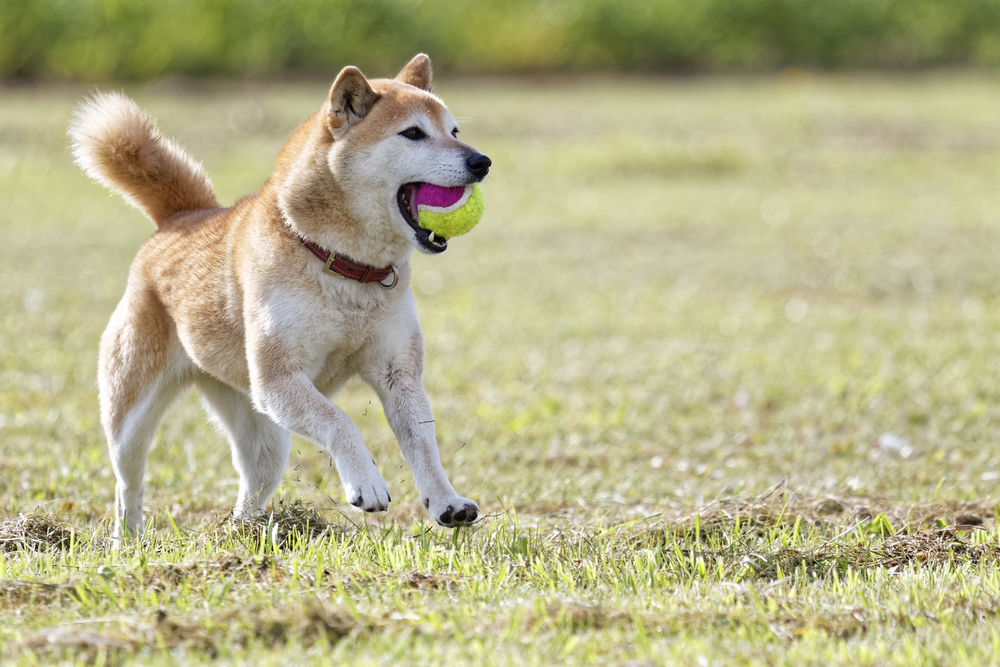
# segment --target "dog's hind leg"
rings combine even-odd
[[[114,537],[137,536],[143,531],[142,514],[145,464],[153,437],[165,410],[189,382],[193,366],[177,338],[169,317],[157,299],[151,293],[130,289],[117,307],[102,337],[99,364],[99,383],[102,421],[116,478]]]
[[[275,423],[267,416],[254,410],[248,395],[220,382],[206,374],[200,374],[195,382],[205,397],[206,407],[228,434],[231,444],[233,461],[240,478],[239,495],[233,513],[237,519],[262,509],[279,484],[290,453],[290,433]]]

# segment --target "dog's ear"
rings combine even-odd
[[[430,92],[432,75],[430,58],[425,54],[422,53],[415,56],[400,72],[395,78],[402,82]]]
[[[372,88],[360,70],[355,67],[347,66],[341,71],[330,90],[329,99],[328,121],[330,129],[335,137],[339,135],[351,125],[365,117],[380,97]]]

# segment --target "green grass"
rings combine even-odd
[[[128,264],[153,226],[75,170],[66,149],[65,124],[82,87],[25,87],[0,89],[0,604],[0,663],[74,662],[164,664],[545,664],[987,664],[1000,662],[1000,538],[996,525],[1000,463],[1000,311],[998,307],[1000,232],[1000,86],[988,75],[950,73],[903,77],[707,79],[452,80],[438,89],[463,124],[463,137],[494,159],[483,222],[440,257],[414,257],[415,290],[428,348],[425,381],[435,411],[443,462],[459,492],[480,501],[485,519],[471,530],[445,531],[428,523],[374,393],[353,383],[336,400],[359,424],[396,501],[386,515],[359,515],[345,504],[330,460],[298,439],[270,514],[238,528],[225,520],[238,489],[225,440],[206,423],[196,396],[187,396],[168,412],[147,469],[148,539],[113,552],[106,542],[113,481],[100,428],[95,385],[97,340],[124,287]],[[284,137],[321,101],[328,84],[160,83],[126,89],[207,166],[225,203],[259,188]],[[889,431],[908,440],[914,451],[904,459],[872,446]]]

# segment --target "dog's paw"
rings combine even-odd
[[[367,512],[385,511],[391,501],[386,483],[373,462],[366,469],[342,475],[343,485],[348,502],[352,505]]]
[[[456,527],[469,525],[475,522],[479,515],[479,509],[476,501],[456,496],[434,500],[427,498],[423,500],[424,505],[431,517],[435,519],[442,527]]]

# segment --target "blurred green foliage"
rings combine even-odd
[[[1000,63],[1000,0],[587,0],[94,0],[0,0],[0,78],[47,77],[98,80],[113,78],[143,79],[163,75],[253,75],[279,73],[327,73],[351,62],[376,75],[392,72],[417,51],[430,52],[438,69],[453,72],[517,72],[603,70],[664,71],[747,71],[789,66],[832,68],[906,68],[954,65],[995,65]]]

